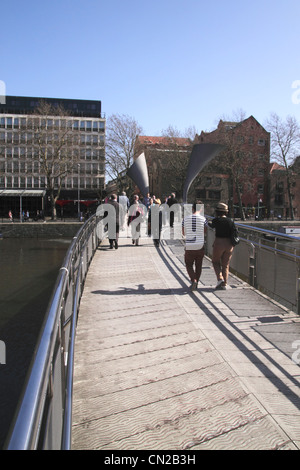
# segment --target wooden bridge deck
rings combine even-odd
[[[72,443],[72,449],[132,450],[263,449],[300,449],[300,430],[299,365],[292,361],[293,342],[300,339],[300,320],[298,316],[275,303],[233,276],[229,280],[230,288],[225,291],[214,291],[215,277],[209,260],[205,259],[201,281],[197,292],[190,293],[185,268],[182,262],[183,248],[180,242],[163,241],[157,250],[150,239],[144,239],[138,247],[132,245],[130,238],[121,238],[119,250],[110,250],[107,241],[98,248],[89,270],[80,307],[75,350]]]

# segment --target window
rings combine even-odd
[[[265,140],[263,139],[259,139],[258,141],[258,145],[261,146],[265,146]]]
[[[196,192],[196,198],[199,199],[205,199],[206,197],[206,190],[204,189],[198,189]]]
[[[262,184],[258,184],[257,188],[257,192],[260,194],[263,194],[264,190],[264,185]]]
[[[210,190],[208,193],[208,197],[209,199],[213,199],[220,200],[221,198],[221,193],[220,191]]]

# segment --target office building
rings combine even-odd
[[[39,210],[49,212],[50,200],[49,187],[49,175],[45,170],[45,159],[49,162],[57,157],[65,162],[66,172],[51,173],[54,178],[54,196],[60,188],[58,207],[64,207],[64,216],[77,214],[78,210],[78,199],[80,199],[83,213],[89,206],[91,202],[101,198],[105,182],[105,129],[106,121],[101,112],[101,101],[11,96],[7,96],[5,102],[0,105],[0,194],[1,216],[6,218],[8,209],[13,210],[15,218],[19,216],[20,206],[20,200],[22,196],[22,209],[32,212]],[[43,106],[47,106],[52,112],[43,114]]]

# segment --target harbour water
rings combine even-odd
[[[5,238],[0,240],[0,340],[5,344],[5,363],[0,363],[0,449],[2,449],[18,403],[35,349],[48,304],[59,272],[71,240],[66,238],[56,239],[25,239]]]

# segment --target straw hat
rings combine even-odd
[[[224,212],[228,212],[228,206],[226,204],[222,203],[218,203],[216,207],[216,210]]]

